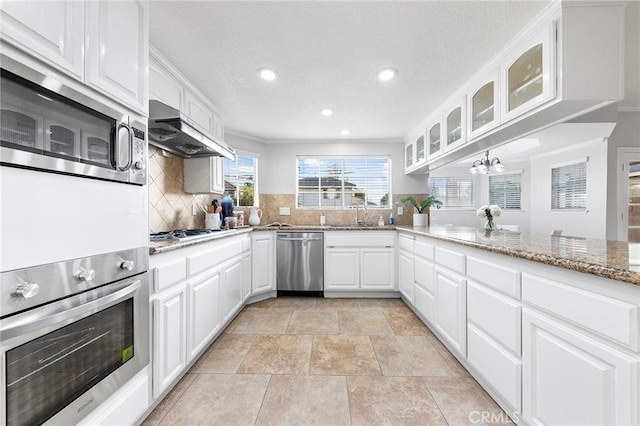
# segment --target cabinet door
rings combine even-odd
[[[60,1],[35,2],[25,1],[4,1],[0,3],[1,12],[0,16],[2,37],[10,41],[25,51],[32,53],[66,73],[71,75],[80,80],[84,78],[84,58],[83,54],[84,38],[84,2],[73,0]]]
[[[409,303],[414,304],[414,285],[415,281],[414,274],[414,254],[403,250],[398,250],[398,288],[402,295],[406,298]]]
[[[158,100],[170,106],[179,110],[182,110],[183,106],[184,88],[180,82],[179,82],[159,64],[155,62],[152,57],[149,66],[149,95],[150,99]]]
[[[87,2],[86,26],[87,36],[86,79],[89,84],[111,97],[144,113],[148,111],[148,77],[148,2],[140,0]]]
[[[222,322],[226,324],[243,304],[243,256],[239,256],[222,266],[223,280],[223,290],[220,299],[224,302],[222,307]]]
[[[416,255],[414,259],[414,267],[415,279],[416,283],[426,290],[430,292],[431,294],[435,294],[434,271],[434,267],[433,262]]]
[[[551,22],[544,25],[528,37],[525,38],[526,42],[513,49],[506,59],[501,72],[503,81],[503,121],[507,121],[542,104],[555,96],[555,23]]]
[[[446,108],[443,120],[444,150],[447,151],[451,150],[465,143],[466,139],[466,126],[465,117],[466,109],[463,100],[460,100],[460,102],[453,104],[450,108]]]
[[[474,138],[493,128],[500,123],[500,113],[499,70],[494,70],[486,76],[478,80],[476,84],[472,86],[467,96],[467,114],[468,118],[467,125],[468,139]]]
[[[350,249],[328,248],[325,252],[325,290],[354,290],[359,288],[360,276],[359,258],[360,256],[359,250],[355,249]]]
[[[243,302],[250,297],[252,289],[251,286],[251,278],[252,274],[251,261],[251,253],[250,252],[243,254],[242,261],[242,291],[243,295],[242,296]]]
[[[423,162],[426,158],[425,136],[426,135],[420,135],[417,139],[415,143],[416,147],[415,149],[416,151],[416,164]]]
[[[201,127],[209,133],[213,134],[213,112],[205,102],[195,94],[187,89],[185,92],[185,113],[193,122]]]
[[[407,168],[411,168],[414,164],[414,144],[412,143],[405,146],[405,167]]]
[[[394,250],[390,248],[381,248],[379,249],[361,249],[361,262],[360,283],[362,289],[373,290],[396,290],[395,280],[394,255]]]
[[[431,323],[430,326],[435,325],[436,311],[436,302],[435,297],[433,294],[426,290],[416,282],[414,286],[414,305],[416,309],[419,313]]]
[[[181,373],[187,364],[187,317],[186,313],[187,305],[186,289],[184,285],[178,285],[175,290],[166,293],[153,301],[153,333],[154,337],[153,348],[153,394],[156,399]]]
[[[274,273],[275,269],[274,248],[274,241],[272,232],[262,232],[252,235],[252,251],[251,255],[252,259],[252,294],[261,293],[267,291],[275,290],[275,280]]]
[[[184,191],[187,193],[215,193],[222,194],[224,190],[223,161],[223,157],[205,157],[201,158],[184,159]]]
[[[203,350],[209,343],[213,336],[220,328],[220,300],[221,274],[218,269],[213,275],[199,282],[188,284],[189,308],[189,339],[188,343],[189,351],[189,361]]]
[[[610,346],[563,325],[547,316],[525,308],[523,314],[523,419],[530,424],[595,425],[623,425],[638,424],[639,400],[638,396],[639,360],[616,350]]]
[[[443,148],[441,130],[441,124],[438,122],[433,124],[427,128],[427,135],[429,151],[428,154],[429,158],[435,157],[443,152]]]
[[[224,125],[220,116],[220,115],[214,113],[213,118],[213,135],[218,141],[223,142],[224,140]]]
[[[439,330],[449,342],[461,355],[466,356],[466,279],[462,276],[440,267],[436,267],[435,276],[437,308],[437,317],[436,326]]]

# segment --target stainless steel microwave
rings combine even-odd
[[[11,166],[139,185],[146,184],[147,141],[145,123],[135,121],[125,113],[113,109],[97,101],[29,68],[13,63],[11,71],[7,70],[4,63],[0,73],[0,88],[2,92],[0,99],[0,165]]]

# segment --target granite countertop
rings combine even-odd
[[[478,228],[459,226],[433,226],[427,227],[413,227],[397,226],[398,230],[425,236],[521,258],[633,284],[640,285],[640,256],[636,255],[630,260],[630,246],[629,242],[602,240],[564,236],[555,236],[498,230],[489,232]]]
[[[249,226],[244,228],[241,228],[229,230],[224,230],[199,238],[183,241],[151,241],[149,247],[149,254],[152,255],[167,252],[212,241],[239,235],[253,231]]]
[[[394,231],[397,229],[395,225],[381,226],[337,225],[328,225],[324,226],[308,225],[286,225],[284,226],[256,226],[251,228],[255,231],[290,231],[294,232],[299,231]]]

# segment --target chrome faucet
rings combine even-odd
[[[366,201],[361,199],[357,199],[356,205],[356,209],[355,224],[358,225],[362,226],[366,226],[366,222],[367,216],[368,214],[366,205]],[[359,221],[359,208],[361,203],[362,203],[363,209],[363,219]]]

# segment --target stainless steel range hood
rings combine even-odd
[[[235,161],[236,157],[235,150],[231,147],[218,140],[197,124],[178,110],[157,100],[149,100],[149,122],[148,127],[149,143],[184,158],[192,158],[216,156],[222,156]]]

